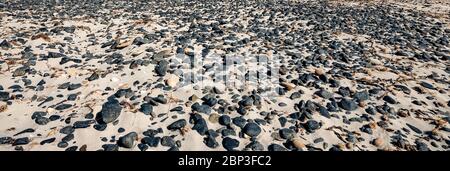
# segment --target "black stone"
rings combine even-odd
[[[195,103],[191,106],[192,110],[200,113],[209,114],[211,113],[211,107],[207,105],[202,105],[204,104],[200,105],[200,104],[196,102],[197,103]]]
[[[69,134],[65,136],[60,140],[63,142],[68,142],[74,139],[74,134]]]
[[[422,86],[429,89],[433,89],[434,91],[435,87],[431,84],[427,82],[423,81],[419,84]]]
[[[63,134],[71,134],[76,130],[71,126],[67,126],[61,129],[60,130],[59,132]]]
[[[397,102],[394,98],[388,95],[387,95],[383,97],[383,100],[391,104],[396,104]]]
[[[92,122],[94,121],[88,120],[84,121],[78,121],[74,122],[73,127],[74,128],[76,129],[81,128],[86,128],[91,126],[89,125],[94,123]]]
[[[118,102],[116,101],[109,101],[102,105],[102,109],[100,113],[100,117],[102,122],[105,123],[110,123],[116,120],[119,116],[121,112],[122,108]]]
[[[237,125],[238,127],[243,128],[245,126],[246,120],[244,118],[240,117],[235,117],[237,118],[233,118],[233,124]]]
[[[208,127],[205,119],[201,118],[196,120],[194,125],[192,129],[197,131],[200,135],[205,135],[208,130]]]
[[[57,144],[57,147],[62,148],[66,148],[68,145],[68,143],[64,141],[60,142]]]
[[[119,151],[119,146],[116,144],[106,144],[102,145],[102,147],[104,150],[105,151]]]
[[[246,146],[245,148],[248,148],[252,150],[253,151],[264,151],[264,146],[260,143],[257,141],[253,141],[251,142],[247,145]]]
[[[280,145],[276,144],[272,144],[268,146],[268,151],[288,151],[286,148]]]
[[[178,130],[186,126],[186,122],[187,123],[185,119],[182,119],[178,120],[174,122],[168,126],[167,125],[167,129],[172,130]]]
[[[314,132],[316,130],[320,128],[320,125],[317,121],[313,120],[308,120],[305,124],[305,126],[306,130],[310,132]]]
[[[10,99],[10,95],[9,92],[5,92],[1,91],[0,94],[0,101],[6,101]]]
[[[362,91],[360,92],[356,92],[353,96],[354,100],[358,102],[364,101],[369,99],[369,95],[368,91]]]
[[[219,123],[222,125],[227,126],[231,124],[231,118],[227,115],[223,114],[225,115],[220,116],[219,119]]]
[[[118,133],[122,133],[125,132],[125,129],[121,127],[121,128],[118,129]]]
[[[67,151],[76,151],[78,148],[78,146],[73,146],[69,147],[66,149],[64,150]]]
[[[219,145],[215,138],[211,136],[207,136],[205,137],[203,143],[204,141],[205,145],[211,148],[215,148],[219,146]]]
[[[139,147],[140,151],[145,151],[149,148],[148,145],[144,144],[138,144],[138,149]]]
[[[323,90],[316,91],[318,92],[314,93],[321,97],[325,99],[329,99],[333,97],[333,94],[327,91],[322,89]]]
[[[160,61],[159,61],[157,65],[155,67],[155,73],[159,76],[165,76],[168,69],[168,64],[169,64],[166,60],[162,60]]]
[[[225,149],[229,151],[234,151],[234,147],[235,148],[239,146],[239,141],[235,139],[229,137],[225,137],[222,141],[222,144]]]
[[[67,109],[73,106],[70,104],[63,104],[65,103],[61,104],[55,107],[56,110],[61,110],[59,111]]]
[[[50,121],[50,119],[45,117],[38,117],[35,119],[35,123],[39,125],[45,125],[49,123]]]
[[[135,132],[131,132],[119,138],[118,145],[122,147],[128,148],[132,148],[135,140],[137,139],[137,133]]]
[[[221,135],[225,137],[228,136],[236,136],[236,132],[232,129],[223,129],[221,133],[223,134]]]
[[[87,78],[85,78],[89,81],[93,81],[99,79],[99,75],[95,72],[93,73]]]
[[[161,140],[161,138],[159,137],[144,137],[141,141],[141,142],[146,144],[151,147],[157,147],[159,143]]]
[[[161,139],[161,145],[164,146],[171,147],[175,146],[175,142],[173,138],[169,136],[163,136]]]
[[[358,108],[357,104],[353,101],[348,99],[343,98],[339,103],[339,106],[345,110],[350,111],[356,110]]]
[[[144,103],[140,106],[142,107],[138,110],[141,112],[145,114],[146,115],[150,115],[153,111],[153,106],[151,104],[147,103]]]
[[[291,139],[295,137],[295,131],[292,130],[288,128],[283,128],[285,129],[280,129],[279,133],[282,138],[290,140],[288,139]]]
[[[261,132],[261,128],[255,123],[248,123],[244,126],[243,131],[243,132],[251,137],[255,137],[259,135]]]
[[[10,137],[1,137],[0,140],[0,145],[3,144],[12,144],[14,141],[14,139]]]
[[[41,145],[52,143],[54,142],[56,138],[51,138],[44,140],[40,142],[40,146]]]
[[[30,141],[31,140],[27,137],[22,137],[24,138],[19,138],[15,140],[12,144],[12,146],[23,145],[25,145],[29,143]]]
[[[69,91],[77,89],[81,87],[82,86],[81,83],[76,83],[78,84],[70,84],[68,88],[67,88]]]

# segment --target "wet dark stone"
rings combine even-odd
[[[61,129],[60,130],[59,132],[63,134],[70,134],[74,132],[76,130],[71,126],[67,126]]]
[[[308,132],[313,132],[318,129],[320,128],[320,126],[319,122],[318,122],[314,120],[309,120],[305,123],[305,127]]]
[[[68,143],[64,141],[60,142],[57,144],[58,149],[59,148],[66,148],[68,145]]]
[[[201,118],[196,120],[194,125],[192,129],[197,131],[200,135],[205,135],[208,130],[208,127],[205,119]]]
[[[119,151],[119,146],[116,144],[106,144],[102,145],[102,147],[104,150],[105,151]]]
[[[416,140],[415,142],[417,150],[420,151],[430,151],[430,150],[427,144],[419,140]]]
[[[35,123],[39,125],[45,125],[49,123],[50,121],[50,119],[45,117],[38,117],[35,119]]]
[[[279,120],[281,127],[285,127],[287,122],[287,119],[285,117],[281,117],[277,120]]]
[[[272,144],[268,146],[268,151],[288,151],[286,148],[280,145],[276,144]]]
[[[171,112],[178,111],[183,111],[183,107],[179,106],[175,107],[170,110]]]
[[[365,125],[360,128],[361,131],[366,133],[372,135],[373,132],[369,125]]]
[[[324,139],[322,138],[317,138],[312,141],[315,143],[319,143],[324,141]]]
[[[328,113],[328,109],[322,106],[319,106],[318,108],[320,115],[321,115],[327,118],[331,118],[331,116],[329,112]]]
[[[179,151],[179,148],[177,146],[173,146],[171,147],[166,151]]]
[[[3,40],[0,44],[0,47],[3,49],[7,49],[12,48],[11,42],[10,44],[7,40]],[[3,6],[0,6],[1,7],[3,8]]]
[[[59,111],[67,109],[73,106],[70,104],[63,104],[65,103],[61,104],[55,107],[56,110],[61,110]]]
[[[129,98],[132,96],[133,96],[133,90],[132,92],[131,88],[127,88],[129,89],[119,89],[114,95],[115,97],[120,98],[122,97]]]
[[[51,138],[44,140],[40,142],[40,145],[48,144],[52,143],[57,139],[55,138]]]
[[[87,120],[85,121],[78,121],[74,122],[73,127],[74,128],[76,129],[81,128],[86,128],[91,126],[89,125],[95,123],[91,120]]]
[[[85,78],[89,81],[93,81],[99,79],[99,75],[95,72],[93,73],[87,78]]]
[[[217,148],[219,145],[215,138],[211,136],[207,136],[203,139],[205,140],[202,142],[206,143],[204,144],[210,148]]]
[[[246,120],[244,118],[240,117],[236,117],[232,119],[233,124],[234,124],[239,127],[242,128],[245,126]]]
[[[19,138],[15,140],[12,144],[12,146],[25,145],[29,143],[30,141],[31,140],[27,137],[22,137],[24,138]]]
[[[419,84],[422,86],[429,89],[433,89],[434,91],[435,87],[431,84],[427,82],[423,81]]]
[[[154,101],[162,104],[166,104],[167,103],[167,99],[165,99],[163,95],[159,95],[156,97],[152,98]]]
[[[102,105],[102,109],[100,113],[100,118],[102,122],[106,123],[110,123],[116,120],[119,116],[121,112],[122,108],[118,102],[119,101],[109,101]]]
[[[144,103],[140,106],[142,107],[138,110],[141,112],[145,114],[146,115],[150,115],[153,111],[153,106],[151,104],[147,103]]]
[[[61,141],[66,142],[68,142],[74,139],[74,134],[69,134],[65,136],[64,136]]]
[[[252,122],[248,123],[244,126],[243,131],[243,132],[251,137],[255,137],[259,135],[261,132],[261,128],[255,123],[250,123]]]
[[[251,97],[247,96],[248,97],[244,97],[243,100],[242,99],[239,103],[239,105],[244,107],[248,107],[253,105],[254,101]]]
[[[10,137],[1,137],[0,140],[0,145],[5,144],[12,144],[14,141],[14,139]]]
[[[241,106],[239,106],[239,109],[238,107],[237,112],[242,115],[248,114],[247,113],[247,111],[245,107]]]
[[[195,103],[191,106],[192,110],[200,113],[209,114],[211,113],[211,107],[207,105],[200,105],[200,104],[196,102],[197,103]]]
[[[219,117],[219,123],[222,125],[227,126],[231,124],[231,118],[227,115],[223,115]]]
[[[135,140],[137,139],[137,135],[138,136],[136,132],[131,132],[119,138],[118,145],[122,147],[128,148],[132,148]]]
[[[257,141],[254,141],[250,142],[248,145],[247,144],[245,148],[251,149],[253,151],[264,151],[264,146],[260,143]]]
[[[340,87],[338,90],[338,94],[342,95],[344,97],[350,96],[350,89],[347,87]]]
[[[397,102],[394,98],[388,95],[387,95],[383,97],[383,100],[391,104],[396,104]]]
[[[76,100],[78,95],[76,94],[70,94],[69,96],[68,94],[67,100],[71,101],[75,101]]]
[[[225,137],[222,141],[222,145],[226,150],[230,151],[234,151],[234,147],[235,148],[239,146],[239,141],[235,139],[229,137]]]
[[[47,118],[51,120],[49,121],[55,121],[61,119],[61,116],[57,115],[53,115]]]
[[[288,128],[283,128],[285,129],[280,129],[279,133],[282,138],[285,139],[291,139],[295,137],[295,131],[292,130]]]
[[[118,129],[118,133],[122,133],[125,132],[125,129],[121,127],[121,128]]]
[[[73,146],[69,147],[66,149],[64,150],[67,151],[76,151],[78,148],[78,146]]]
[[[175,146],[175,141],[172,137],[168,136],[163,136],[161,139],[161,145],[164,146],[171,147]]]
[[[358,102],[364,101],[369,99],[369,93],[366,91],[359,91],[361,92],[356,92],[353,96],[354,100]]]
[[[145,137],[140,141],[145,144],[146,144],[150,147],[157,147],[159,143],[161,140],[161,138],[159,137]]]
[[[56,58],[67,57],[67,56],[61,53],[53,52],[48,52],[48,56],[46,57],[51,58]]]
[[[107,128],[107,124],[97,124],[93,126],[95,130],[96,129],[98,131],[103,131]]]
[[[167,129],[172,130],[178,130],[186,126],[186,122],[187,123],[185,119],[182,119],[178,120],[174,122],[168,126],[167,125]]]
[[[0,92],[0,101],[6,101],[10,99],[10,95],[9,92]]]
[[[296,99],[301,97],[301,93],[297,92],[293,92],[290,97],[290,99],[293,99],[291,100]]]
[[[329,99],[333,97],[333,94],[332,93],[322,89],[323,90],[320,90],[314,93],[321,97],[325,99]]]
[[[69,91],[77,89],[81,87],[82,86],[81,83],[76,83],[78,84],[70,84],[68,88],[67,88]]]
[[[356,110],[358,107],[358,106],[354,101],[347,99],[343,98],[339,103],[339,106],[345,110],[350,111]]]
[[[155,73],[159,76],[165,76],[168,69],[168,64],[169,64],[166,60],[162,60],[157,63],[159,64],[155,66]]]
[[[148,145],[144,144],[138,144],[138,147],[140,151],[145,151],[149,148]]]
[[[35,130],[31,128],[28,128],[15,134],[12,136],[16,136],[27,133],[31,133],[35,132]]]

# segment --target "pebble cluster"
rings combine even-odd
[[[292,2],[288,1],[227,0],[223,1],[177,0],[156,1],[150,0],[123,1],[117,0],[63,0],[15,1],[0,2],[0,150],[31,150],[102,151],[135,150],[147,151],[164,150],[174,151],[182,150],[325,151],[404,150],[411,151],[448,150],[450,146],[450,45],[450,26],[447,20],[435,18],[422,11],[406,9],[391,3],[354,5],[336,4],[325,1]],[[242,57],[242,63],[235,63],[234,67],[248,67],[248,74],[253,71],[249,66],[260,61],[254,56],[278,63],[278,83],[270,85],[274,90],[272,95],[266,96],[264,88],[221,86],[224,81],[215,71],[224,63],[227,55]],[[201,67],[189,70],[192,60],[185,59],[204,59]],[[186,75],[201,73],[192,78],[193,84],[181,87]],[[209,80],[220,84],[200,85],[194,80]],[[220,56],[211,61],[205,59],[210,53]],[[236,75],[234,71],[225,70],[227,75]]]

